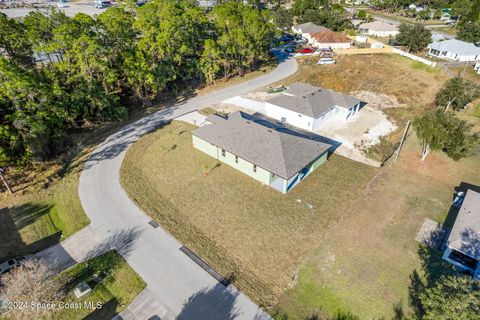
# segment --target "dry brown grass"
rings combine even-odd
[[[358,315],[363,319],[380,318],[393,318],[395,313],[394,309],[401,310],[406,314],[410,313],[408,289],[412,272],[416,269],[421,270],[417,244],[414,239],[425,218],[430,218],[443,223],[451,204],[454,188],[462,182],[480,185],[480,156],[456,162],[439,153],[432,153],[425,162],[420,162],[420,146],[413,135],[409,140],[396,165],[383,167],[366,187],[354,195],[357,201],[339,222],[331,225],[319,250],[304,266],[301,273],[299,285],[281,298],[280,308],[299,319],[312,310],[321,309],[331,314],[343,310],[348,310]]]
[[[121,172],[122,184],[133,200],[177,238],[195,251],[223,275],[235,274],[237,285],[253,299],[265,305],[273,304],[289,285],[293,273],[310,254],[321,244],[325,230],[331,222],[340,219],[356,199],[341,196],[351,194],[364,187],[374,175],[377,170],[341,157],[334,156],[288,194],[284,195],[225,165],[216,167],[216,160],[191,147],[191,136],[189,132],[193,127],[184,123],[174,122],[172,124],[144,137],[131,147],[126,156]],[[203,175],[205,164],[209,167],[209,175]]]
[[[406,58],[392,54],[376,54],[372,55],[338,56],[334,58],[338,64],[330,65],[300,64],[300,68],[296,74],[281,83],[287,84],[299,81],[305,82],[346,93],[358,90],[370,91],[395,96],[399,102],[411,107],[423,107],[433,103],[435,95],[439,88],[448,77],[440,72],[434,72],[424,69],[412,68],[414,62]]]

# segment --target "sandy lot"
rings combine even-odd
[[[380,166],[380,162],[367,158],[364,154],[363,149],[380,143],[380,137],[385,136],[396,130],[397,126],[393,123],[389,121],[387,117],[381,110],[375,109],[367,105],[354,116],[346,121],[332,119],[316,130],[316,133],[341,143],[340,147],[336,148],[336,153],[356,161],[375,166]]]

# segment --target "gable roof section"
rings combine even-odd
[[[305,134],[255,116],[238,111],[229,115],[225,121],[216,121],[211,125],[202,126],[192,131],[193,135],[229,152],[287,180],[327,151],[332,145],[314,140]]]
[[[356,98],[336,92],[335,91],[313,86],[305,83],[295,83],[287,87],[287,91],[265,101],[269,103],[310,117],[317,118],[334,107],[339,107],[348,109],[363,101]]]
[[[323,32],[319,32],[312,34],[312,38],[314,38],[317,42],[322,43],[351,43],[352,41],[351,39],[346,36],[345,35],[336,33],[332,31],[321,31]]]
[[[398,28],[394,25],[386,22],[380,21],[373,21],[373,22],[361,24],[359,27],[359,29],[366,29],[376,31],[398,31]]]
[[[474,44],[459,40],[455,39],[446,40],[431,43],[427,46],[430,48],[441,51],[446,51],[454,53],[460,55],[480,55],[480,47],[475,46]]]
[[[477,260],[480,260],[480,193],[477,192],[470,189],[467,192],[448,239],[448,247],[461,252]]]
[[[298,30],[301,30],[302,33],[309,33],[311,34],[325,31],[329,31],[331,30],[323,26],[319,26],[311,22],[306,22],[308,23],[298,24],[300,25],[295,25],[294,28]]]

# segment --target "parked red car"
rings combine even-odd
[[[313,53],[314,51],[313,49],[309,48],[303,48],[299,50],[298,53],[304,54]]]

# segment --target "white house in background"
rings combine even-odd
[[[474,67],[474,69],[479,75],[480,73],[480,62],[477,62]]]
[[[370,36],[383,37],[393,37],[400,33],[399,32],[398,28],[394,25],[383,21],[375,21],[367,23],[361,24],[358,28],[360,32]]]
[[[455,39],[449,39],[451,40],[439,41],[428,44],[428,53],[429,55],[450,60],[457,61],[480,61],[480,47],[475,46],[474,44]]]
[[[265,114],[269,117],[305,130],[313,131],[326,121],[344,121],[358,112],[364,103],[360,100],[337,92],[303,83],[294,83],[288,87],[288,89],[282,93],[265,101]]]
[[[413,11],[414,10],[416,12],[420,12],[425,10],[425,8],[421,6],[417,6],[414,4],[410,4],[408,7],[408,9]]]
[[[467,192],[465,198],[459,211],[453,227],[450,233],[444,253],[443,259],[465,271],[470,272],[474,278],[479,278],[480,274],[480,193],[470,189]]]
[[[304,38],[307,39],[310,44],[314,43],[313,42],[312,36],[313,34],[325,31],[331,31],[331,30],[325,27],[316,25],[316,24],[309,22],[305,23],[292,26],[292,31],[300,35]]]
[[[345,35],[336,33],[332,31],[324,31],[315,33],[311,36],[313,41],[311,46],[321,49],[346,49],[350,48],[352,40]]]
[[[206,9],[210,9],[216,4],[216,0],[197,0],[197,2],[198,6],[202,7]]]

